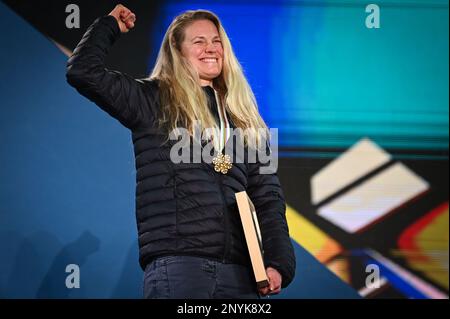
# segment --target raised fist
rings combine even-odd
[[[121,33],[125,33],[127,32],[134,27],[134,24],[136,20],[136,17],[134,13],[130,10],[124,6],[120,4],[119,4],[108,14],[114,17],[116,17],[115,18],[119,26]]]

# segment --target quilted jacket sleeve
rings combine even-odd
[[[260,171],[261,164],[258,160],[257,163],[249,164],[248,185],[247,192],[255,207],[259,221],[264,251],[264,261],[266,267],[272,267],[279,271],[282,276],[282,288],[287,287],[293,279],[295,274],[296,262],[293,247],[290,239],[288,227],[285,215],[286,206],[284,196],[277,173],[267,174],[261,174]]]
[[[105,68],[105,59],[110,49],[114,43],[120,36],[120,30],[114,17],[110,16],[106,16],[96,19],[86,32],[69,59],[67,65],[66,77],[69,84],[77,89],[78,92],[97,104],[101,108],[119,121],[126,127],[130,129],[140,124],[152,114],[144,96],[147,85],[142,80],[137,80],[123,73]]]

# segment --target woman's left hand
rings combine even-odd
[[[259,289],[259,291],[260,295],[265,296],[269,295],[270,294],[278,294],[281,290],[282,277],[280,273],[275,269],[271,267],[267,267],[266,272],[269,282],[269,286],[264,287]]]

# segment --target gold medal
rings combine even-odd
[[[230,156],[226,154],[219,153],[216,157],[214,157],[212,163],[213,161],[215,171],[220,173],[225,174],[229,171],[228,170],[232,168],[232,165]]]
[[[227,174],[228,170],[232,169],[232,162],[230,156],[222,153],[226,142],[230,134],[230,130],[228,121],[226,116],[226,112],[216,91],[215,92],[215,96],[217,104],[220,122],[220,133],[218,137],[219,141],[218,154],[214,157],[212,162],[214,165],[214,170],[223,174]]]

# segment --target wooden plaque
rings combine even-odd
[[[263,254],[264,254],[263,250],[262,239],[258,221],[255,208],[252,202],[245,191],[243,191],[235,194],[238,207],[243,228],[248,249],[257,286],[259,288],[265,287],[269,285],[264,263]]]

